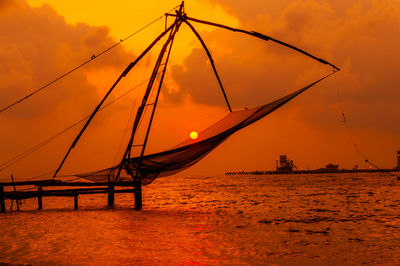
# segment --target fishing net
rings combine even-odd
[[[199,133],[197,140],[188,139],[172,148],[168,150],[161,152],[144,156],[140,159],[139,157],[130,158],[127,165],[132,172],[136,173],[137,169],[140,169],[138,174],[141,178],[144,185],[149,184],[154,181],[157,177],[162,177],[172,175],[186,169],[199,161],[231,135],[237,131],[255,122],[269,114],[311,87],[333,74],[332,73],[302,88],[273,102],[260,106],[244,110],[231,112],[213,125]],[[115,179],[119,167],[118,165],[113,167],[88,173],[80,174],[75,175],[93,181],[102,182]],[[125,179],[129,179],[126,169],[122,169],[120,178]]]

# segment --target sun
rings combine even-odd
[[[198,133],[196,131],[192,131],[189,136],[190,136],[190,138],[194,140],[198,138]]]

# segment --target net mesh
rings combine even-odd
[[[244,110],[231,112],[213,125],[201,132],[196,140],[188,139],[168,150],[161,152],[144,156],[140,159],[139,157],[130,158],[128,164],[129,170],[136,174],[137,169],[139,169],[138,175],[142,180],[143,185],[149,184],[154,181],[157,177],[162,177],[172,175],[188,168],[199,161],[231,135],[237,131],[255,122],[269,114],[311,87],[333,74],[332,73],[310,84],[305,87],[268,104]],[[119,165],[94,172],[74,175],[93,181],[102,182],[115,179]],[[125,179],[129,179],[126,169],[123,169],[120,178]]]

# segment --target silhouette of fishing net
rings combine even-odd
[[[140,165],[139,176],[141,177],[143,185],[149,184],[154,181],[157,177],[163,177],[175,174],[188,168],[199,161],[231,135],[237,131],[255,122],[264,117],[288,102],[306,90],[333,74],[332,73],[307,86],[268,104],[240,111],[233,111],[213,125],[199,133],[199,136],[197,140],[189,139],[168,150],[158,153],[143,156]],[[103,182],[109,180],[114,180],[118,171],[119,165],[113,167],[93,172],[74,175],[76,176],[97,182]],[[135,174],[140,161],[139,157],[129,158],[129,167]],[[127,180],[132,179],[126,172],[126,168],[121,171],[120,179]]]

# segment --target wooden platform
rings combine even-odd
[[[17,200],[33,198],[37,198],[38,204],[38,209],[43,209],[42,197],[74,197],[74,210],[78,209],[78,196],[85,194],[108,194],[108,206],[111,207],[114,205],[114,197],[115,193],[134,193],[135,195],[135,208],[141,207],[141,202],[136,202],[141,197],[137,197],[136,194],[141,194],[141,191],[135,183],[127,181],[97,183],[89,182],[65,182],[63,181],[50,179],[50,180],[31,181],[9,182],[0,182],[0,206],[1,212],[6,212],[5,201],[6,199],[13,200]],[[21,186],[27,186],[29,190],[24,189],[23,191],[15,189]],[[4,187],[14,187],[14,191],[5,191]],[[59,189],[43,189],[47,187],[60,187]],[[72,188],[62,189],[61,187],[78,187],[80,188]],[[124,187],[121,189],[115,189],[115,187]]]

